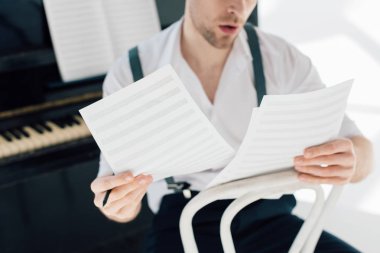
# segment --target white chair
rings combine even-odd
[[[333,207],[338,199],[343,188],[340,186],[334,186],[327,199],[325,200],[324,193],[320,185],[302,182],[297,179],[297,173],[293,170],[279,172],[240,180],[216,186],[201,192],[190,201],[185,207],[181,215],[180,222],[180,233],[185,253],[198,253],[198,250],[195,239],[192,226],[192,221],[195,214],[203,207],[217,200],[228,199],[235,199],[224,212],[221,221],[220,232],[223,248],[225,253],[235,253],[235,249],[230,229],[232,220],[239,211],[251,203],[257,200],[279,194],[289,194],[301,189],[310,189],[315,191],[316,196],[314,204],[308,216],[296,237],[289,251],[293,253],[300,252],[306,253],[313,252],[323,229],[323,222],[330,209]]]

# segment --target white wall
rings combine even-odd
[[[312,61],[319,71],[323,81],[329,86],[351,78],[355,78],[354,86],[349,100],[348,113],[367,137],[373,141],[375,148],[375,171],[368,179],[361,183],[347,186],[334,212],[328,220],[327,229],[334,232],[354,245],[364,252],[380,252],[380,242],[376,241],[380,235],[380,14],[380,2],[375,0],[320,0],[316,1],[304,0],[260,0],[259,19],[260,27],[266,31],[280,36],[294,44],[307,55],[311,57]],[[297,213],[304,215],[307,204],[311,199],[307,193],[298,193],[297,198],[306,202],[296,209]]]

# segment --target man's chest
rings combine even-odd
[[[186,88],[196,103],[210,121],[219,132],[232,146],[236,147],[240,144],[250,120],[252,108],[256,106],[256,96],[251,74],[249,70],[243,71],[235,71],[223,73],[222,76],[209,74],[197,75],[188,68],[178,68],[178,72],[180,77],[184,83]]]
[[[220,80],[220,74],[212,73],[210,71],[210,73],[202,75],[198,75],[198,76],[201,86],[210,102],[211,103],[213,104],[215,99],[216,92],[218,88]]]

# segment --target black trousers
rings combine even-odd
[[[295,199],[293,195],[285,195],[277,200],[260,200],[253,203],[242,210],[234,219],[232,223],[231,228],[235,246],[237,253],[270,252],[280,253],[281,252],[287,252],[299,230],[303,223],[303,220],[290,213],[296,204]],[[182,210],[189,200],[185,199],[181,194],[172,194],[164,197],[161,204],[160,211],[155,215],[152,227],[147,237],[146,248],[145,253],[179,253],[184,252],[180,236],[179,227],[179,221]],[[195,216],[193,220],[193,226],[198,249],[200,253],[222,253],[223,251],[219,232],[221,216],[232,200],[220,200],[212,203],[200,210]],[[324,231],[321,236],[316,248],[316,252],[360,252],[351,246],[331,234]]]

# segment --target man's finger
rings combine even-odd
[[[141,202],[147,191],[147,187],[143,189],[137,194],[136,193],[135,200],[137,202]]]
[[[114,201],[111,203],[107,203],[107,204],[104,208],[104,210],[106,213],[115,214],[122,208],[127,206],[131,208],[131,209],[135,208],[133,207],[138,204],[135,200],[137,195],[140,193],[140,189],[137,189],[137,190],[130,192],[126,195],[119,199]]]
[[[300,173],[298,176],[299,180],[302,181],[315,184],[327,184],[340,185],[347,184],[349,181],[350,180],[346,178],[334,177],[322,177],[314,176],[306,174]]]
[[[110,176],[100,177],[94,180],[91,184],[91,190],[95,193],[103,192],[109,190],[127,183],[133,180],[133,176],[131,172],[125,172],[114,176]]]
[[[352,145],[352,141],[351,143],[348,139],[339,139],[330,142],[315,146],[311,147],[305,149],[304,154],[305,158],[313,158],[318,156],[329,155],[337,153],[345,152],[351,149]]]
[[[94,201],[94,205],[99,208],[101,208],[103,205],[103,201],[106,194],[106,192],[102,192],[95,194]]]
[[[119,186],[113,189],[109,197],[108,202],[109,203],[111,203],[119,199],[123,198],[123,197],[131,192],[141,189],[145,189],[151,182],[151,176],[145,175],[140,175],[136,177],[135,177],[131,182],[124,185]]]
[[[355,159],[351,154],[347,153],[342,153],[344,154],[337,154],[327,155],[315,157],[316,158],[307,159],[300,157],[296,157],[295,160],[295,166],[314,166],[312,165],[319,166],[325,164],[329,166],[334,165],[346,166],[349,167],[353,165]]]
[[[130,211],[129,212],[133,210],[140,204],[142,197],[140,199],[140,196],[144,196],[145,192],[146,194],[147,187],[141,187],[124,196],[120,199],[115,201],[108,205],[103,209],[106,213],[113,215],[122,215],[121,210],[128,211]]]
[[[342,178],[350,177],[352,173],[352,170],[341,166],[337,166],[336,165],[332,166],[325,167],[315,166],[296,166],[295,169],[300,172],[303,173],[312,175],[320,177],[344,177]]]
[[[109,196],[108,200],[107,205],[113,203],[113,202],[123,198],[126,195],[136,190],[141,186],[138,182],[137,180],[133,180],[131,183],[125,184],[117,187],[112,190]]]

